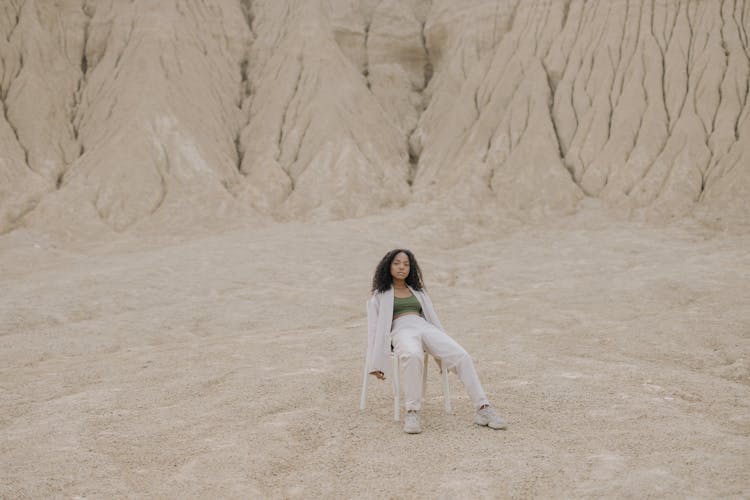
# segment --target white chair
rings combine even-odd
[[[393,378],[394,408],[394,421],[400,421],[400,364],[395,353],[391,352],[391,358]],[[451,413],[451,406],[448,381],[448,370],[441,366],[441,374],[444,403],[446,413]],[[364,410],[366,403],[366,393],[368,377],[368,368],[369,360],[366,359],[364,368],[363,381],[360,405],[360,410]],[[424,358],[422,397],[423,401],[426,393],[426,386],[429,355],[425,351]]]

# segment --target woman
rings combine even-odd
[[[413,254],[408,249],[393,249],[382,258],[375,271],[372,284],[372,296],[367,303],[368,317],[368,371],[382,381],[391,373],[389,358],[392,345],[403,369],[403,373],[406,413],[404,431],[408,433],[420,433],[419,413],[422,396],[422,382],[423,359],[425,351],[441,360],[445,367],[456,372],[463,383],[477,411],[474,423],[496,429],[505,429],[507,424],[492,408],[480,383],[471,358],[461,346],[444,332],[422,282],[421,272]]]

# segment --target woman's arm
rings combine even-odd
[[[429,317],[425,318],[432,323],[441,330],[445,331],[438,317],[431,300],[429,296],[426,292],[423,292],[424,299],[429,310]]]
[[[373,346],[376,333],[377,326],[377,322],[379,310],[379,302],[374,295],[367,301],[367,309],[368,331],[368,348]]]
[[[374,294],[367,302],[368,332],[368,352],[372,355],[368,357],[368,363],[374,352],[374,348],[377,326],[379,310],[379,301]],[[373,371],[369,373],[374,375],[379,379],[383,380],[385,378],[382,371]],[[368,365],[368,371],[370,368]]]

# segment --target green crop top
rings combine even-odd
[[[421,305],[415,295],[410,296],[405,298],[394,297],[394,301],[393,316],[395,317],[399,315],[408,312],[413,312],[421,314],[422,310]]]

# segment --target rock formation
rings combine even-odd
[[[7,0],[0,5],[0,233],[19,226],[122,231],[139,224],[191,224],[207,217],[330,218],[362,215],[379,209],[438,198],[471,210],[489,206],[539,215],[571,212],[584,196],[599,198],[614,206],[670,216],[698,213],[747,221],[750,208],[750,107],[748,103],[750,68],[750,2],[743,0],[674,1],[492,0],[453,1],[445,0],[179,0],[122,2],[110,0]]]

